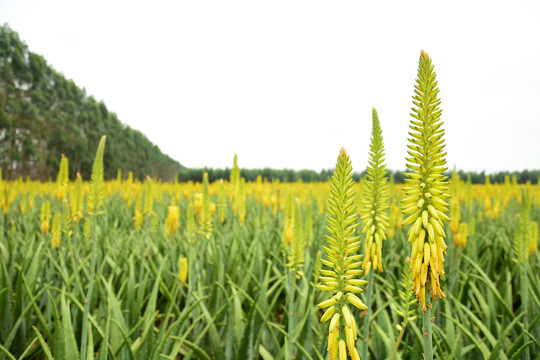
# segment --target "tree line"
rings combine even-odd
[[[0,27],[0,166],[3,178],[12,179],[22,176],[42,180],[54,179],[63,153],[69,160],[69,176],[72,180],[79,172],[86,180],[90,176],[93,159],[100,137],[105,134],[108,138],[104,161],[106,178],[113,178],[119,168],[133,171],[135,177],[142,179],[148,175],[165,180],[173,180],[183,167],[175,160],[166,155],[143,134],[122,123],[114,112],[109,111],[104,103],[88,95],[71,80],[51,67],[42,56],[31,52],[15,31],[11,30],[6,24]]]
[[[310,182],[324,182],[329,180],[333,173],[333,169],[324,169],[319,172],[312,170],[301,170],[264,168],[262,169],[240,169],[241,175],[246,181],[254,182],[260,174],[263,180],[270,181],[293,182],[297,181]],[[469,176],[472,184],[485,184],[488,176],[491,183],[504,183],[506,178],[511,182],[516,182],[520,184],[524,184],[530,181],[533,184],[537,184],[540,177],[540,170],[529,170],[509,172],[505,171],[490,174],[486,174],[485,171],[479,172],[467,172],[460,170],[456,172],[464,182]],[[185,168],[179,171],[178,177],[178,181],[183,182],[191,181],[196,182],[201,182],[205,170],[208,174],[209,180],[211,182],[230,178],[231,169],[227,168],[223,169],[203,168]],[[403,183],[404,175],[403,171],[388,170],[388,176],[393,178],[395,183]],[[358,181],[365,175],[365,171],[353,174],[353,180]],[[452,177],[451,173],[447,171],[446,176]]]

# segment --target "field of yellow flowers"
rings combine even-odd
[[[212,183],[161,183],[148,179],[142,183],[129,177],[103,183],[102,205],[92,204],[92,184],[80,180],[43,183],[21,180],[1,183],[0,285],[0,359],[78,359],[84,354],[86,359],[280,359],[325,359],[327,343],[327,326],[318,321],[323,312],[315,306],[327,297],[312,285],[318,282],[330,183],[270,183],[260,180],[247,184],[236,169],[230,180]],[[451,180],[451,221],[447,226],[446,273],[440,282],[446,297],[433,302],[433,346],[436,359],[521,359],[526,348],[533,360],[540,355],[540,290],[537,222],[540,217],[540,186],[520,185],[510,179],[503,184],[472,185],[454,175]],[[369,336],[358,342],[369,350],[370,359],[388,359],[392,353],[395,359],[420,359],[422,351],[421,311],[410,288],[409,244],[399,205],[403,186],[389,182],[388,234],[380,260],[384,272],[372,272],[374,279]],[[355,209],[361,208],[364,180],[355,185]],[[356,322],[360,332],[364,313],[358,312]]]

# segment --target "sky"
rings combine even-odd
[[[362,171],[367,165],[373,106],[377,109],[383,133],[387,168],[395,170],[404,170],[413,93],[420,51],[425,50],[431,57],[436,70],[442,104],[448,167],[471,171],[498,172],[540,168],[540,2],[536,1],[297,1],[293,0],[255,1],[118,1],[0,0],[0,24],[7,23],[34,52],[43,55],[49,64],[106,105],[124,123],[142,132],[164,152],[187,167],[231,168],[235,152],[241,168],[329,169],[334,168],[341,146],[349,153],[354,171]]]

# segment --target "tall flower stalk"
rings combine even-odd
[[[59,201],[61,202],[66,199],[68,187],[69,179],[69,172],[68,159],[62,153],[59,170],[57,178],[57,196]]]
[[[376,109],[372,109],[372,133],[367,172],[367,177],[364,189],[364,195],[360,211],[363,225],[362,232],[366,236],[365,241],[365,255],[363,263],[363,268],[368,275],[367,296],[367,306],[370,307],[374,284],[374,271],[378,270],[383,272],[382,259],[382,242],[386,239],[389,222],[387,211],[389,207],[388,187],[387,172],[384,163],[384,148],[381,128]],[[362,358],[367,360],[369,333],[370,312],[368,308],[364,317],[363,332],[364,345],[362,348]]]
[[[92,244],[89,286],[85,299],[81,338],[81,353],[80,360],[87,360],[87,342],[92,335],[88,333],[88,320],[90,316],[90,302],[92,298],[96,265],[97,252],[96,225],[96,216],[100,214],[100,209],[103,203],[105,196],[104,171],[103,161],[106,139],[105,134],[100,140],[93,164],[87,205],[88,213],[91,218],[92,233],[94,237]]]
[[[357,338],[356,323],[349,304],[361,310],[366,310],[367,306],[354,294],[364,291],[360,286],[366,285],[366,281],[355,278],[363,273],[361,260],[363,255],[357,253],[361,245],[360,237],[355,235],[358,226],[355,205],[356,196],[354,186],[351,163],[346,151],[342,148],[339,155],[335,171],[332,177],[330,192],[328,200],[327,235],[327,245],[323,247],[327,257],[321,260],[326,268],[320,270],[321,275],[316,286],[319,290],[330,292],[334,295],[329,299],[317,305],[321,308],[327,308],[321,319],[321,323],[330,321],[328,341],[328,349],[330,360],[334,360],[339,356],[340,360],[347,359],[347,350],[352,360],[360,359],[355,343]]]
[[[420,56],[418,72],[413,99],[414,105],[410,127],[413,131],[409,133],[409,139],[407,165],[411,172],[405,173],[406,177],[404,186],[405,196],[402,201],[402,213],[407,216],[402,225],[412,225],[408,232],[408,240],[412,245],[411,261],[413,286],[417,298],[421,303],[423,314],[424,351],[425,360],[433,359],[431,321],[431,305],[426,293],[427,286],[432,297],[445,297],[440,287],[440,279],[444,272],[443,264],[446,251],[444,225],[443,221],[451,221],[445,213],[449,210],[446,200],[449,198],[447,176],[442,174],[447,170],[445,156],[441,113],[436,76],[431,60],[426,52],[422,51]]]

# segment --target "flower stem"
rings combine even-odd
[[[520,276],[522,304],[522,310],[525,314],[523,317],[523,322],[524,334],[524,343],[528,342],[528,335],[526,331],[528,331],[528,282],[526,270],[527,268],[527,264],[526,260],[520,264]],[[530,360],[530,354],[528,346],[523,353],[523,359]]]
[[[81,347],[80,360],[86,360],[87,356],[88,327],[88,320],[90,316],[90,302],[92,298],[94,285],[94,280],[96,268],[97,254],[97,233],[96,218],[93,214],[90,219],[91,223],[92,231],[92,242],[90,272],[89,286],[87,292],[86,296],[84,300],[84,308],[82,328],[81,339]]]
[[[393,350],[388,360],[391,360],[394,356],[396,354],[397,350],[398,349],[402,339],[403,338],[406,327],[406,325],[405,325],[402,327],[395,345]]]
[[[422,316],[423,321],[424,351],[424,360],[433,360],[432,335],[431,309],[431,305],[429,296],[426,296],[426,310]]]
[[[295,324],[294,311],[294,278],[291,273],[291,272],[286,269],[287,294],[286,298],[287,298],[288,325],[288,359],[294,359],[294,353],[293,349],[295,340],[293,337]]]

